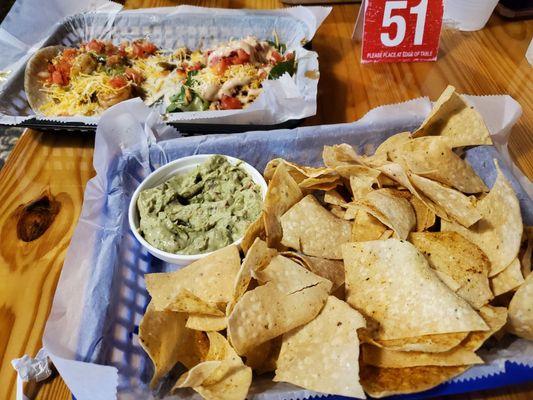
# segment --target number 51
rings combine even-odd
[[[387,32],[381,33],[380,37],[383,45],[389,47],[393,47],[402,43],[405,37],[406,29],[406,20],[400,15],[392,15],[393,10],[407,9],[408,1],[406,0],[394,0],[392,1],[386,1],[384,11],[382,26],[386,28],[394,24],[396,25],[396,33],[394,37],[391,37],[390,33]],[[418,5],[410,8],[410,14],[416,14],[416,23],[414,39],[414,45],[421,45],[423,41],[428,0],[421,0]]]

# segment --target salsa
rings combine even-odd
[[[137,203],[140,216],[140,233],[154,247],[167,252],[179,254],[200,254],[213,251],[229,245],[242,237],[248,225],[258,217],[262,207],[261,189],[240,165],[231,165],[224,156],[215,155],[189,173],[174,176],[156,187],[144,190],[140,193]]]

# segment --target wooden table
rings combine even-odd
[[[24,133],[0,174],[0,399],[13,399],[15,395],[15,375],[9,361],[24,354],[34,355],[41,346],[41,337],[50,308],[66,250],[80,211],[86,182],[93,176],[92,161],[93,134],[82,135],[43,133],[29,130]],[[317,116],[307,119],[306,124],[338,123],[352,121],[364,115],[369,109],[384,104],[403,101],[420,96],[438,97],[447,84],[455,85],[460,92],[479,95],[508,93],[521,103],[524,114],[511,134],[510,151],[517,163],[529,177],[533,177],[533,104],[532,68],[523,56],[533,35],[533,21],[510,22],[494,15],[485,29],[473,33],[444,31],[439,59],[436,63],[359,65],[359,48],[350,39],[359,5],[335,5],[313,41],[313,48],[319,53],[321,73]],[[56,376],[42,384],[26,384],[25,391],[30,398],[55,400],[70,399],[70,392],[60,378]],[[452,397],[448,399],[487,399],[524,400],[533,398],[533,385]],[[206,1],[190,2],[197,5],[223,7],[275,8],[281,5],[275,0]],[[176,5],[181,2],[150,0],[130,0],[125,3],[130,8]]]

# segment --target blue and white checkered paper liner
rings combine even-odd
[[[146,385],[151,373],[151,363],[139,346],[136,333],[148,299],[143,277],[145,273],[170,270],[177,268],[151,257],[135,240],[128,227],[127,210],[132,193],[143,178],[160,165],[186,155],[206,153],[220,153],[240,158],[262,170],[270,158],[281,157],[304,164],[319,165],[323,145],[344,142],[357,146],[359,152],[372,153],[379,143],[394,133],[416,128],[432,107],[428,99],[418,99],[405,103],[377,108],[355,123],[241,134],[183,137],[163,123],[138,100],[131,100],[113,107],[104,114],[96,135],[94,163],[97,174],[87,185],[82,212],[67,255],[43,339],[44,345],[61,375],[78,400],[114,399],[116,389],[120,399],[151,398]],[[516,382],[516,366],[510,366],[506,361],[520,362],[528,366],[526,379],[531,379],[533,362],[533,343],[516,339],[509,347],[482,353],[488,364],[473,368],[462,376],[428,393],[408,396],[413,399],[441,393],[462,392],[483,387],[500,386]],[[467,159],[490,187],[494,182],[495,172],[492,160],[496,158],[517,192],[526,224],[533,223],[533,208],[529,197],[506,163],[505,157],[490,146],[480,146],[467,151]],[[470,98],[481,111],[487,101],[510,111],[506,114],[493,113],[488,124],[494,134],[499,134],[502,143],[520,112],[519,105],[507,95],[496,98]],[[304,399],[318,394],[283,383],[274,384],[267,379],[255,379],[249,397],[256,399]],[[178,398],[187,398],[189,394],[185,393]]]

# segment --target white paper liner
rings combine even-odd
[[[216,142],[221,153],[240,156],[250,162],[255,160],[256,166],[264,165],[266,156],[254,148],[254,143],[262,142],[277,148],[277,154],[299,162],[316,163],[320,156],[310,159],[309,147],[315,149],[321,143],[341,140],[357,140],[359,147],[372,151],[386,136],[398,131],[418,126],[431,109],[431,104],[426,97],[399,104],[379,107],[370,111],[360,120],[354,123],[232,135],[191,137],[153,143],[178,133],[168,127],[139,100],[134,99],[115,106],[104,114],[96,135],[94,162],[97,175],[87,183],[81,215],[67,254],[43,337],[44,346],[65,382],[78,400],[115,399],[117,383],[121,386],[119,399],[147,398],[152,394],[143,386],[128,387],[133,378],[117,374],[117,367],[79,361],[88,357],[87,353],[100,346],[100,353],[105,353],[103,344],[93,336],[110,330],[120,344],[106,355],[108,362],[137,372],[142,368],[144,356],[135,337],[128,339],[128,333],[122,325],[102,326],[101,317],[110,311],[108,307],[128,296],[132,286],[143,287],[143,275],[152,261],[143,253],[128,230],[121,192],[112,191],[110,185],[118,179],[127,179],[119,185],[132,185],[139,177],[121,175],[115,171],[117,158],[134,157],[143,169],[149,170],[146,159],[140,159],[138,154],[146,154],[156,145],[170,154],[172,149],[179,152],[178,143],[187,144],[189,154],[200,152],[211,142]],[[462,381],[490,376],[505,371],[504,361],[512,361],[533,367],[533,343],[525,340],[515,340],[510,346],[481,352],[487,364],[473,368],[454,381]],[[520,113],[519,104],[507,95],[486,97],[467,97],[483,115],[494,137],[504,137]],[[256,379],[248,398],[267,400],[298,399],[308,398],[319,394],[282,383],[274,383],[266,379]],[[143,288],[118,313],[133,311],[135,315],[133,323],[138,325],[148,297]],[[121,264],[134,263],[139,275],[130,276],[129,268],[119,269],[117,279],[126,283],[119,293],[112,292],[110,271],[117,262]],[[469,160],[475,168],[491,168],[491,157],[486,154],[492,147],[482,146],[474,149]],[[531,201],[526,194],[519,196],[527,224],[531,222]],[[131,242],[123,254],[124,245],[118,249],[116,242],[105,239],[119,235],[121,242]],[[299,143],[298,151],[285,153],[291,142]],[[524,193],[516,179],[508,175],[516,191]],[[487,181],[495,178],[489,174],[481,177]],[[120,221],[117,225],[109,224],[110,219]],[[192,398],[184,393],[177,398]],[[100,256],[105,259],[103,263],[96,262]],[[509,175],[509,168],[505,167],[503,171]],[[523,175],[518,177],[522,182],[526,179]],[[170,267],[162,263],[162,269]],[[500,145],[507,144],[503,138]]]
[[[8,79],[0,86],[0,123],[10,125],[19,124],[31,117],[41,121],[93,124],[98,124],[99,117],[74,116],[64,117],[47,117],[35,114],[27,102],[23,87],[23,72],[27,59],[42,46],[55,44],[72,45],[95,38],[117,42],[146,37],[165,50],[185,46],[192,48],[206,48],[230,39],[253,35],[263,39],[272,39],[274,30],[288,49],[295,51],[298,67],[295,76],[286,75],[275,81],[265,81],[263,93],[245,110],[190,112],[165,114],[166,121],[170,122],[271,125],[315,115],[318,80],[305,75],[308,70],[318,72],[318,53],[304,49],[302,43],[309,42],[322,22],[331,11],[331,7],[297,7],[275,10],[234,10],[185,6],[132,10],[121,11],[121,6],[111,2],[100,0],[92,0],[88,6],[84,0],[54,0],[46,3],[39,0],[19,0],[0,27],[0,50],[7,55],[0,62],[0,68],[12,71]],[[34,25],[34,15],[41,15]],[[35,29],[25,28],[35,25]]]

